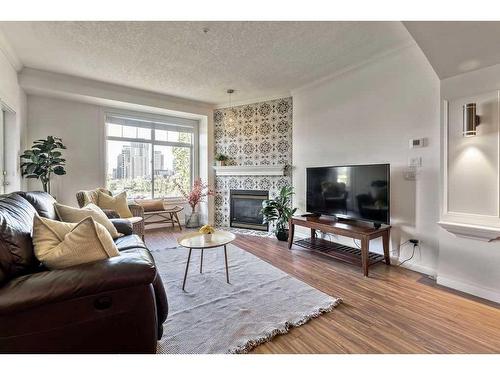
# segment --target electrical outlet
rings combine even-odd
[[[417,239],[409,239],[408,241],[415,246],[419,245],[420,241]]]
[[[417,178],[417,167],[415,166],[410,166],[406,168],[405,167],[403,174],[404,172],[404,179],[410,181],[415,181]]]

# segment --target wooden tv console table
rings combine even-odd
[[[368,267],[385,259],[386,265],[390,265],[389,244],[390,230],[391,226],[384,226],[376,228],[368,224],[364,224],[324,217],[307,217],[295,216],[290,219],[289,224],[290,229],[288,243],[288,249],[294,244],[339,260],[362,266],[364,276],[368,276]],[[320,230],[321,232],[334,234],[360,240],[361,244],[360,248],[356,248],[347,246],[316,237],[316,230]],[[295,226],[300,226],[310,228],[311,232],[311,238],[293,241]],[[369,252],[369,241],[382,236],[384,255]]]

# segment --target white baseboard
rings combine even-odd
[[[434,278],[436,277],[437,273],[436,269],[421,264],[415,263],[407,262],[400,266],[400,267],[404,268],[433,277]],[[391,264],[398,266],[401,261],[399,258],[395,257],[391,257]]]
[[[493,301],[500,304],[500,293],[499,291],[473,284],[458,280],[444,276],[438,275],[437,280],[437,284],[444,286],[464,292],[482,298]]]

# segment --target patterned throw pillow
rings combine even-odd
[[[33,242],[35,255],[48,269],[62,269],[73,266],[110,258],[119,255],[119,252],[109,233],[105,227],[97,222],[91,217],[87,217],[76,224],[72,223],[68,223],[42,218],[37,215],[34,217],[33,234]]]
[[[91,217],[98,223],[104,226],[109,232],[112,238],[115,239],[122,236],[116,229],[112,222],[108,218],[104,212],[97,206],[94,204],[89,204],[82,208],[77,208],[55,203],[55,208],[57,213],[60,220],[67,223],[77,223],[87,217]]]
[[[128,206],[126,192],[122,192],[114,197],[108,195],[100,191],[98,193],[98,206],[102,209],[109,209],[113,210],[117,212],[121,218],[129,218],[133,216]]]

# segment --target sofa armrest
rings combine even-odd
[[[140,205],[136,203],[129,203],[128,206],[131,212],[134,217],[140,217],[144,218],[144,208]]]
[[[115,218],[111,219],[110,220],[118,232],[125,235],[129,235],[133,234],[133,226],[131,222],[129,220],[125,219],[113,219]]]
[[[61,270],[48,271],[22,276],[12,280],[0,287],[0,315],[17,312],[50,303],[60,302],[66,300],[113,290],[142,285],[152,284],[156,276],[156,269],[153,261],[140,248],[135,252],[129,252],[101,261],[85,264]]]

